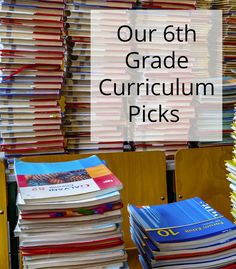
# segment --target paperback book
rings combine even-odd
[[[196,196],[195,198],[185,200],[169,204],[156,206],[139,206],[129,205],[128,210],[130,214],[130,221],[132,238],[140,253],[140,262],[144,268],[166,268],[170,269],[195,268],[224,268],[223,266],[235,264],[236,260],[236,225],[227,219],[209,205]]]

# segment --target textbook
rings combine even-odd
[[[51,163],[30,163],[15,159],[15,171],[21,195],[24,200],[38,201],[39,199],[50,200],[57,198],[59,200],[67,198],[68,199],[75,200],[87,198],[107,193],[113,191],[119,190],[123,187],[121,183],[97,156],[93,156],[79,160],[65,162]]]
[[[14,165],[19,188],[17,203],[20,212],[17,225],[15,229],[15,236],[19,237],[20,244],[20,248],[23,258],[23,264],[24,268],[46,268],[50,269],[57,268],[86,268],[127,269],[127,255],[124,249],[122,229],[122,221],[121,210],[123,206],[119,191],[122,187],[121,183],[104,164],[105,163],[96,156],[92,156],[84,159],[64,162],[44,163],[28,163],[16,159]]]
[[[194,198],[166,205],[141,207],[138,208],[134,206],[130,205],[128,209],[131,214],[139,225],[141,225],[156,244],[167,243],[182,242],[190,240],[194,240],[203,238],[230,230],[235,230],[236,235],[236,225],[232,224],[229,220],[224,217],[199,198]],[[166,229],[173,227],[169,231],[169,235],[165,237]],[[165,218],[161,217],[165,215]]]
[[[140,261],[144,268],[220,268],[226,265],[236,264],[236,225],[227,219],[198,197],[193,198],[169,204],[155,206],[139,206],[129,205],[128,210],[130,214],[131,233],[132,238],[140,253]]]

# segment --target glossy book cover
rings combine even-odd
[[[137,207],[133,205],[129,205],[128,209],[132,217],[137,224],[154,243],[165,243],[182,242],[192,240],[197,240],[220,234],[231,230],[235,230],[235,236],[236,234],[236,225],[227,219],[198,197],[170,204],[155,206],[143,206]]]
[[[121,189],[122,185],[121,183],[104,164],[105,163],[96,156],[92,156],[83,159],[64,162],[46,163],[34,163],[26,162],[16,159],[15,160],[15,171],[17,178],[17,182],[23,199],[43,199],[59,197],[64,197],[87,194],[100,191],[112,191]]]

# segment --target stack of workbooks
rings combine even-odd
[[[236,67],[236,54],[235,49],[236,41],[235,37],[236,15],[236,8],[234,0],[223,1],[221,0],[215,0],[217,1],[213,1],[213,5],[212,8],[215,9],[221,10],[222,12],[223,18],[222,16],[223,24],[223,60],[223,72],[225,76],[229,76],[234,75],[234,71]]]
[[[198,197],[170,204],[155,206],[139,206],[129,205],[128,209],[130,214],[131,232],[132,238],[140,253],[140,261],[144,269],[155,268],[169,269],[200,268],[235,268],[236,260],[236,225],[227,219]]]
[[[135,142],[135,145],[136,151],[154,151],[158,150],[159,151],[163,151],[168,159],[173,159],[175,154],[176,154],[176,151],[179,150],[188,148],[188,143],[186,142],[176,141],[178,142],[165,142],[167,141],[161,142],[154,141],[150,141],[148,142]]]
[[[212,7],[213,0],[197,0],[196,3],[196,8],[199,9],[211,9]]]
[[[224,62],[223,61],[224,75],[227,76],[234,76],[235,78],[236,64],[236,53],[235,49],[236,43],[235,33],[236,23],[236,6],[231,3],[230,4],[228,8],[226,15],[224,16],[223,25],[225,25],[225,34],[223,42],[223,46]],[[234,1],[230,1],[228,2],[233,2]]]
[[[19,191],[17,202],[20,212],[18,224],[15,230],[16,235],[19,236],[24,268],[30,269],[43,268],[47,269],[60,268],[70,269],[75,268],[113,269],[127,268],[125,251],[122,237],[121,220],[122,222],[121,213],[122,204],[119,192],[123,185],[97,156],[92,156],[85,159],[54,163],[31,163],[15,159],[15,170]]]
[[[222,115],[222,123],[223,121],[222,128],[222,141],[208,142],[201,142],[199,143],[199,147],[208,147],[213,146],[228,145],[232,145],[233,143],[233,139],[231,136],[231,127],[234,116],[234,107],[236,95],[236,88],[235,90],[236,84],[236,79],[232,77],[224,77],[223,80],[222,91],[223,97],[222,102],[223,100]]]
[[[64,55],[64,50],[62,34],[63,30],[64,0],[49,0],[41,1],[2,0],[0,3],[0,37],[1,43],[0,52],[1,56],[0,61],[0,147],[5,153],[7,157],[26,155],[53,153],[59,153],[63,152],[63,137],[60,129],[61,121],[61,109],[58,103],[60,96],[60,92],[63,80],[63,74],[62,67]]]
[[[212,146],[227,145],[232,145],[233,141],[230,135],[231,131],[231,124],[233,117],[233,112],[235,100],[235,82],[236,58],[236,53],[235,49],[236,41],[235,37],[236,21],[236,10],[235,1],[231,0],[227,1],[218,0],[216,1],[212,1],[212,9],[217,9],[222,11],[223,29],[223,73],[224,77],[223,84],[223,118],[223,134],[222,141],[214,142],[210,143],[199,143],[200,147]]]
[[[223,139],[221,143],[222,144],[227,145],[231,145],[233,144],[233,140],[231,136],[231,125],[233,120],[234,114],[234,107],[236,95],[236,88],[235,90],[236,84],[236,79],[232,77],[224,77],[223,82],[223,86],[222,90],[223,96],[223,108],[222,112],[223,122]]]
[[[187,141],[169,141],[171,142],[165,141],[147,141],[149,142],[141,141],[136,141],[135,143],[135,147],[136,151],[152,151],[159,150],[165,152],[166,157],[169,159],[173,159],[175,155],[178,150],[188,148],[188,144]],[[157,9],[178,10],[187,10],[196,9],[196,1],[187,0],[179,1],[170,0],[166,1],[158,0],[141,0],[141,7],[144,9]]]
[[[196,1],[194,0],[183,0],[179,1],[175,0],[166,0],[168,1],[162,0],[141,0],[141,4],[142,8],[153,9],[159,9],[178,10],[188,10],[195,9],[196,7]]]
[[[63,94],[65,97],[65,114],[64,129],[67,140],[67,144],[66,148],[68,152],[83,153],[94,153],[123,151],[123,144],[120,140],[110,143],[100,143],[92,142],[90,138],[90,119],[91,113],[90,96],[90,92],[91,83],[90,79],[91,65],[90,51],[91,47],[90,16],[90,11],[93,9],[105,9],[109,10],[116,9],[131,9],[136,1],[134,0],[112,1],[103,1],[97,0],[93,1],[87,0],[73,0],[68,2],[66,6],[67,10],[66,24],[68,39],[67,45],[68,49],[67,62],[67,75],[63,89]],[[103,23],[109,25],[111,20],[109,20]]]
[[[227,177],[228,180],[230,184],[231,194],[230,192],[230,197],[232,206],[231,213],[233,216],[236,224],[236,156],[236,143],[235,143],[233,151],[233,156],[232,160],[226,162],[226,168],[228,172]],[[236,116],[234,116],[234,121],[232,125],[233,132],[232,135],[233,140],[236,141]]]

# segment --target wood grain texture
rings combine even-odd
[[[204,200],[225,216],[231,219],[229,194],[230,194],[229,184],[226,177],[225,161],[232,158],[232,146],[222,146],[223,147],[189,149],[178,151],[175,158],[175,171],[177,196],[177,200],[180,200],[198,196]]]
[[[123,223],[124,237],[126,248],[131,249],[135,247],[130,237],[129,228],[130,226],[128,217],[127,206],[130,202],[136,205],[149,205],[167,203],[166,170],[166,162],[164,152],[122,152],[120,153],[116,153],[98,154],[99,157],[107,162],[109,168],[120,180],[123,183],[124,187],[121,193],[122,195],[122,200],[124,204],[123,213]],[[91,155],[65,154],[62,155],[50,155],[46,156],[24,157],[21,160],[32,162],[58,162],[84,158]],[[162,196],[165,200],[161,200]]]
[[[0,268],[4,268],[5,269],[9,268],[8,245],[8,240],[7,211],[7,198],[6,185],[5,172],[5,168],[4,164],[2,160],[0,160],[0,208],[4,213],[0,215]]]
[[[128,258],[129,268],[132,269],[142,269],[142,267],[139,261],[138,256],[138,252],[135,248],[134,250],[129,250],[128,253]]]

